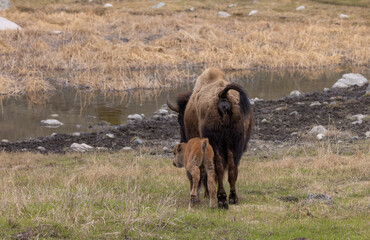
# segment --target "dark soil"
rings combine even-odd
[[[345,89],[331,89],[326,92],[305,93],[298,97],[286,97],[279,100],[259,101],[254,104],[254,128],[251,142],[263,141],[282,142],[292,144],[315,139],[315,136],[310,137],[308,132],[316,125],[321,125],[335,133],[327,136],[324,140],[335,141],[341,138],[349,141],[366,138],[365,133],[370,130],[370,96],[365,95],[367,86]],[[37,151],[47,153],[63,153],[69,150],[72,143],[85,143],[94,147],[104,147],[111,151],[120,150],[124,147],[130,147],[134,148],[145,147],[159,149],[166,147],[170,149],[180,138],[177,118],[168,116],[146,118],[141,121],[119,126],[115,126],[103,131],[91,133],[82,133],[80,137],[66,134],[60,134],[29,140],[6,143],[0,143],[0,150],[11,152],[22,151]],[[361,124],[352,124],[355,120],[350,117],[357,114],[368,115]],[[321,106],[309,106],[316,101],[320,102]],[[144,142],[140,144],[134,141],[138,138]],[[108,133],[114,134],[114,138],[107,137]],[[291,114],[294,110],[299,114]],[[39,150],[40,146],[47,150]]]

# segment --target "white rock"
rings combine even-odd
[[[93,147],[84,143],[80,144],[78,143],[74,143],[70,146],[70,150],[80,152],[84,152],[89,151],[95,148],[93,148]]]
[[[105,5],[104,3],[104,8],[109,8],[114,6],[110,3],[106,3]]]
[[[55,31],[52,31],[52,33],[58,35],[62,33],[62,31],[57,30],[53,30]]]
[[[357,120],[351,123],[351,124],[355,125],[358,124],[362,124],[363,121],[361,120],[367,116],[368,115],[358,114],[353,116],[352,115],[351,119]]]
[[[17,24],[2,17],[0,17],[0,31],[5,30],[21,30],[22,28],[18,25]]]
[[[229,3],[228,8],[236,7],[238,5],[236,4],[230,4]]]
[[[7,9],[11,7],[10,0],[0,0],[0,11],[3,10]]]
[[[290,95],[290,96],[295,97],[297,97],[301,95],[301,92],[297,90],[295,90],[291,92]]]
[[[263,101],[263,99],[258,98],[257,96],[256,98],[250,99],[249,98],[250,104],[254,105],[256,103],[254,102]]]
[[[218,17],[223,18],[227,18],[231,16],[232,15],[224,11],[219,11],[218,13]]]
[[[292,111],[294,112],[289,113],[289,115],[296,115],[300,114],[296,111]]]
[[[324,136],[324,134],[320,133],[321,134],[317,134],[316,138],[319,140],[322,140]]]
[[[1,142],[4,143],[9,143],[9,140],[7,139],[2,139]]]
[[[37,147],[38,150],[43,152],[46,151],[46,148],[45,148],[41,146]]]
[[[74,132],[73,131],[72,136],[77,136],[77,137],[81,136],[81,133],[79,132]]]
[[[51,114],[50,116],[55,118],[60,116],[57,114]]]
[[[306,9],[304,8],[306,7],[302,5],[302,6],[297,7],[296,10],[298,11]]]
[[[58,133],[53,133],[52,132],[51,137],[55,137],[57,134]]]
[[[76,128],[79,128],[77,129],[81,128],[81,125],[76,125]]]
[[[190,7],[189,10],[190,11],[192,12],[196,10],[195,9],[194,7]]]
[[[130,147],[123,147],[122,150],[125,151],[131,151],[133,149]]]
[[[251,16],[259,12],[257,11],[259,10],[251,10],[248,14],[248,16]]]
[[[158,9],[164,7],[166,4],[162,2],[161,2],[156,5],[151,7],[154,9]]]
[[[162,115],[167,115],[169,112],[167,110],[163,109],[160,109],[156,111],[155,114]]]
[[[348,74],[344,74],[341,79],[340,79],[331,87],[334,88],[347,88],[354,85],[361,86],[362,86],[369,82],[368,81],[363,75],[359,74],[350,73]]]
[[[131,114],[133,115],[129,115],[128,118],[127,116],[128,120],[133,120],[140,121],[144,118],[140,115],[138,114]]]
[[[366,138],[370,138],[370,131],[367,131],[365,134]]]
[[[45,120],[41,120],[41,125],[46,126],[60,126],[64,125],[63,123],[58,120],[54,119],[47,119]]]
[[[105,135],[110,138],[115,138],[114,134],[109,134],[111,133]]]
[[[311,103],[310,106],[310,107],[317,106],[321,106],[321,103],[319,101],[315,101]]]
[[[104,147],[97,147],[95,148],[99,151],[108,151],[108,148]]]
[[[349,16],[345,14],[341,14],[340,13],[339,18],[349,18]]]
[[[141,145],[139,144],[145,143],[140,139],[138,138],[134,140],[133,143],[134,144],[136,144]]]
[[[323,91],[325,92],[327,92],[331,89],[327,88],[324,88]]]
[[[314,126],[310,131],[309,133],[312,134],[324,134],[328,131],[321,125],[317,125],[319,126]]]
[[[263,119],[262,121],[261,119],[261,123],[267,123],[269,121],[267,119]]]

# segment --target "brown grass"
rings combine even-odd
[[[257,68],[280,69],[292,68],[297,69],[309,68],[314,69],[341,65],[368,66],[370,53],[369,18],[368,8],[363,8],[352,6],[336,6],[312,2],[307,2],[305,11],[295,11],[296,1],[285,0],[254,4],[250,2],[238,2],[238,7],[227,9],[227,3],[210,1],[201,2],[191,1],[186,2],[176,1],[168,2],[166,7],[156,10],[150,7],[156,3],[148,1],[126,1],[114,2],[114,8],[104,9],[99,3],[88,4],[84,1],[67,1],[63,4],[48,4],[40,1],[33,5],[23,1],[14,1],[14,8],[3,13],[4,17],[17,23],[23,27],[22,31],[1,32],[0,51],[1,77],[7,76],[7,83],[0,83],[1,94],[50,90],[54,86],[70,86],[104,91],[143,88],[159,88],[181,82],[186,78],[194,77],[189,69],[195,66],[217,66],[224,69],[253,69]],[[217,10],[226,10],[232,14],[231,18],[221,19],[217,17]],[[252,8],[260,11],[252,17],[247,15]],[[339,19],[340,12],[350,15],[350,19]],[[192,12],[186,10],[195,5],[196,11]],[[54,30],[61,30],[62,34],[54,34]],[[36,80],[35,84],[29,83]]]

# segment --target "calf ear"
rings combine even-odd
[[[181,144],[178,144],[177,148],[177,152],[179,152],[181,149]]]

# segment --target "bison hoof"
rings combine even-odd
[[[227,202],[223,202],[219,201],[218,204],[218,208],[223,209],[228,209],[229,207]]]
[[[228,209],[227,197],[226,193],[221,193],[217,195],[218,201],[218,207],[221,208]]]
[[[236,194],[237,193],[231,193],[229,197],[229,204],[238,204],[238,198]]]

